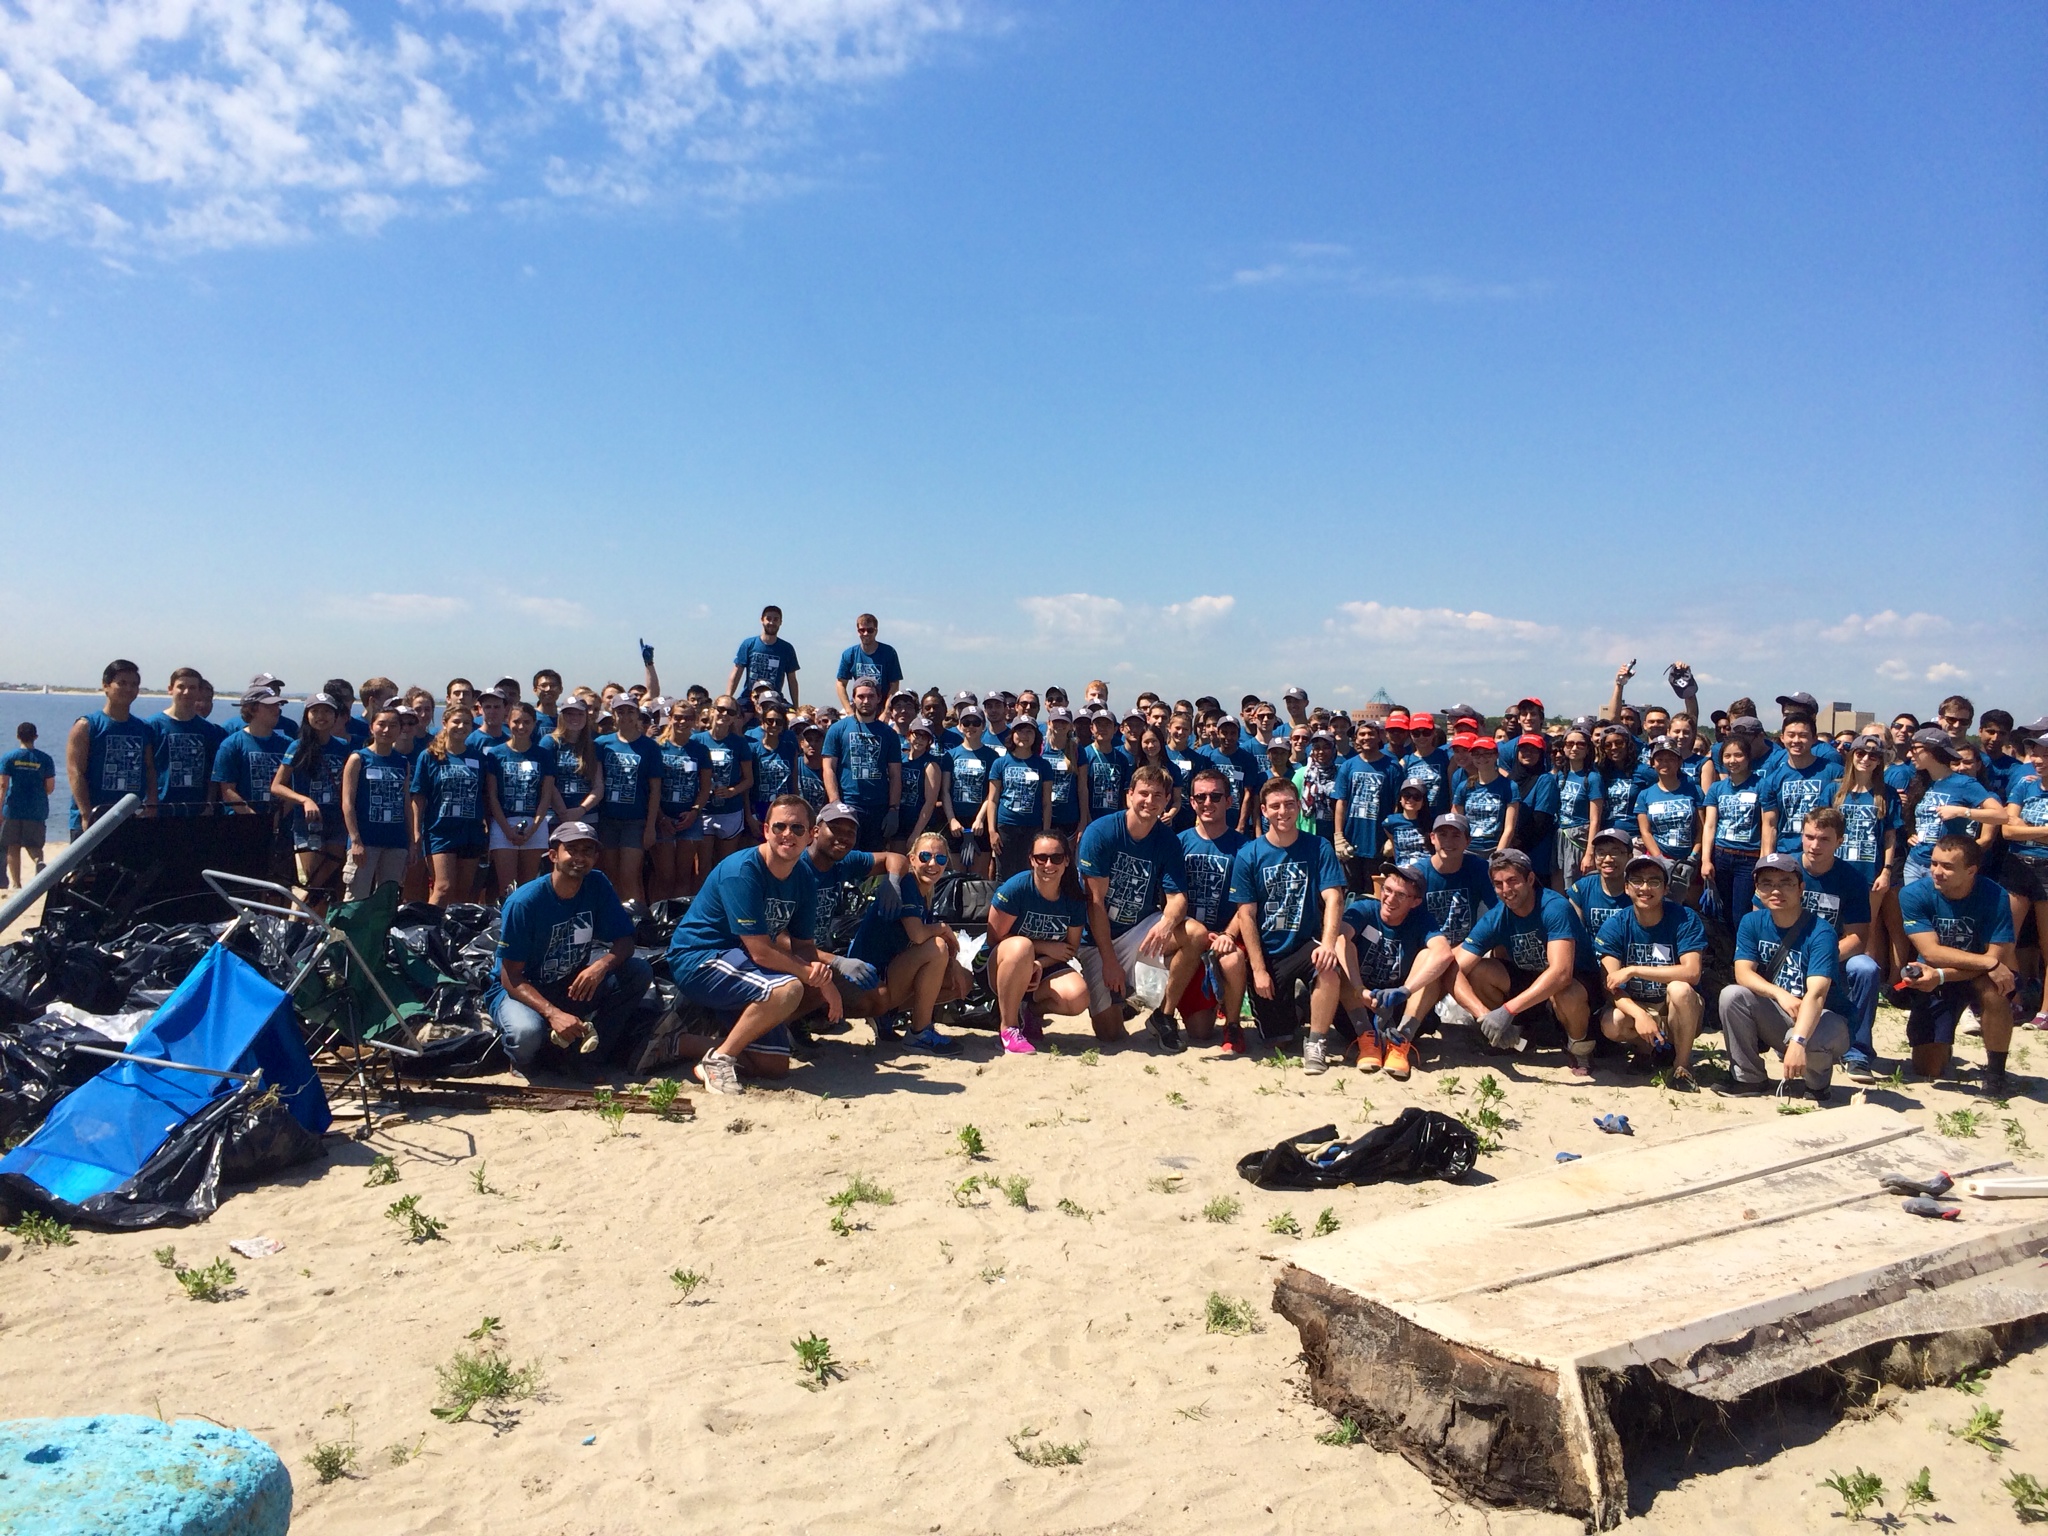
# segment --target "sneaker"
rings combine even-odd
[[[637,1079],[651,1076],[661,1067],[680,1060],[676,1042],[685,1031],[682,1019],[675,1009],[669,1009],[663,1014],[635,1062],[632,1073]]]
[[[1234,1023],[1227,1023],[1222,1028],[1218,1051],[1223,1057],[1248,1057],[1249,1051],[1241,1026]]]
[[[2048,1009],[2036,1014],[2028,1023],[2028,1027],[2037,1030],[2048,1031]]]
[[[1357,1067],[1362,1072],[1370,1073],[1380,1071],[1384,1065],[1385,1049],[1376,1035],[1369,1032],[1360,1035],[1357,1044]]]
[[[701,1058],[692,1071],[708,1092],[721,1095],[741,1095],[744,1091],[737,1074],[737,1064],[733,1057],[714,1051]]]
[[[1825,1108],[1833,1103],[1835,1096],[1831,1085],[1825,1084],[1817,1088],[1809,1088],[1808,1095],[1811,1102],[1819,1107]]]
[[[1186,1049],[1173,1014],[1162,1007],[1153,1011],[1150,1020],[1150,1029],[1155,1042],[1164,1053],[1171,1054],[1180,1054]]]
[[[1308,1075],[1319,1075],[1329,1070],[1327,1038],[1310,1034],[1303,1042],[1301,1062],[1304,1073]]]
[[[895,1043],[903,1038],[902,1019],[900,1012],[893,1010],[877,1016],[872,1022],[877,1043]]]
[[[1411,1057],[1413,1048],[1410,1042],[1399,1041],[1388,1044],[1384,1058],[1384,1070],[1389,1077],[1398,1081],[1407,1081],[1411,1075],[1412,1069]]]
[[[1045,1044],[1043,1018],[1030,999],[1026,997],[1020,1005],[1020,1033],[1035,1049]]]
[[[1772,1084],[1768,1079],[1746,1080],[1731,1076],[1713,1085],[1713,1091],[1718,1095],[1726,1097],[1756,1097],[1768,1095],[1772,1090]]]
[[[940,1034],[935,1027],[928,1026],[908,1036],[908,1043],[912,1048],[941,1055],[953,1055],[961,1049],[960,1041]]]
[[[2001,1099],[2017,1096],[2022,1090],[2021,1082],[2007,1071],[1987,1068],[1980,1078],[1980,1090],[1987,1097]]]
[[[1851,1081],[1861,1084],[1873,1083],[1876,1079],[1875,1063],[1867,1058],[1856,1056],[1845,1056],[1841,1064],[1844,1075]]]
[[[1004,1052],[1011,1054],[1036,1054],[1036,1047],[1021,1029],[1004,1026],[999,1029],[999,1036]]]
[[[1671,1091],[1691,1093],[1697,1091],[1699,1085],[1689,1068],[1684,1066],[1674,1066],[1667,1075],[1666,1085]]]

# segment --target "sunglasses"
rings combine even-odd
[[[736,714],[737,710],[731,707],[715,707],[711,712],[715,715],[729,716]]]
[[[1041,864],[1054,866],[1063,865],[1067,862],[1066,855],[1057,853],[1049,853],[1043,854],[1034,852],[1030,856],[1030,861],[1035,864]]]
[[[919,852],[915,856],[917,862],[921,864],[943,864],[947,862],[949,856],[945,853]]]
[[[1225,793],[1215,792],[1193,794],[1189,797],[1191,802],[1196,804],[1226,801],[1229,797]]]
[[[768,829],[771,834],[788,836],[795,835],[803,835],[809,831],[809,824],[784,821],[770,822]]]

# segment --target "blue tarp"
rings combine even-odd
[[[131,1179],[183,1123],[238,1085],[229,1080],[138,1063],[112,1062],[102,1073],[61,1100],[34,1136],[0,1161],[0,1174],[20,1174],[58,1199],[75,1205],[115,1190]],[[285,994],[245,960],[216,944],[180,984],[128,1047],[130,1054],[231,1071],[262,1071],[265,1086],[275,1087],[295,1120],[317,1138],[332,1122],[327,1102]]]

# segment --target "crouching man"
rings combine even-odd
[[[1732,1068],[1732,1080],[1717,1091],[1736,1096],[1766,1093],[1770,1087],[1762,1050],[1767,1046],[1781,1053],[1784,1090],[1796,1095],[1801,1084],[1817,1104],[1828,1103],[1833,1067],[1851,1047],[1850,1021],[1827,1005],[1840,977],[1838,939],[1832,927],[1804,905],[1801,862],[1785,854],[1767,853],[1756,862],[1754,892],[1765,910],[1745,914],[1737,930],[1734,971],[1736,983],[1720,993],[1719,1012]]]
[[[533,1063],[545,1044],[582,1053],[594,1050],[624,1028],[653,979],[649,964],[633,955],[633,922],[608,879],[595,869],[601,850],[597,831],[586,822],[570,821],[556,826],[549,840],[549,873],[516,889],[503,901],[495,983],[485,1003],[510,1059],[523,1068]]]
[[[1646,1072],[1668,1053],[1672,1063],[1667,1086],[1680,1091],[1693,1091],[1697,1086],[1690,1069],[1690,1053],[1702,1019],[1703,1003],[1699,987],[1707,942],[1703,922],[1695,911],[1666,900],[1668,877],[1664,859],[1644,852],[1630,858],[1624,869],[1624,887],[1631,904],[1608,917],[1595,941],[1612,1004],[1601,1016],[1601,1030],[1608,1040],[1633,1047],[1633,1065]]]
[[[1517,849],[1502,849],[1490,855],[1490,874],[1499,902],[1479,916],[1457,953],[1452,995],[1477,1018],[1488,1044],[1498,1049],[1522,1049],[1527,1032],[1555,1023],[1574,1078],[1591,1078],[1591,999],[1600,983],[1579,980],[1575,973],[1593,960],[1570,902],[1562,893],[1539,886],[1529,855]]]

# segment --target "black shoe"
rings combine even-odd
[[[2004,1099],[2022,1095],[2025,1091],[2025,1080],[2005,1071],[1992,1072],[1988,1067],[1980,1079],[1979,1087],[1982,1093],[1989,1098]]]
[[[1755,1097],[1767,1095],[1772,1091],[1772,1084],[1767,1080],[1748,1081],[1731,1076],[1713,1085],[1712,1092],[1725,1097]]]
[[[1808,1096],[1817,1107],[1825,1108],[1834,1102],[1834,1094],[1831,1085],[1823,1085],[1817,1088],[1808,1088]]]
[[[1174,1016],[1166,1010],[1158,1009],[1151,1014],[1150,1029],[1156,1043],[1162,1051],[1168,1054],[1179,1054],[1185,1051],[1186,1046],[1182,1039]]]

